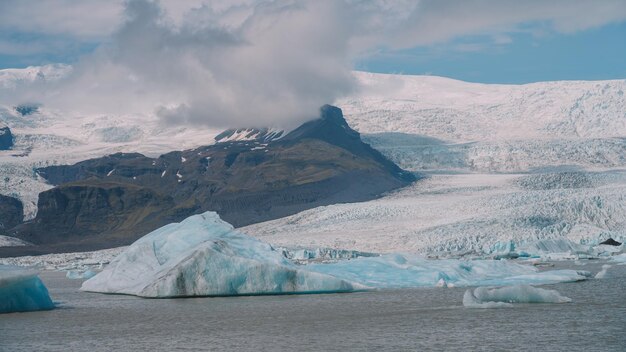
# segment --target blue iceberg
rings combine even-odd
[[[560,270],[540,272],[534,267],[503,260],[430,260],[414,254],[393,254],[377,256],[368,253],[361,256],[355,252],[345,252],[312,251],[305,255],[295,255],[237,231],[229,224],[223,221],[214,212],[207,212],[160,228],[139,239],[118,256],[100,273],[83,283],[81,290],[93,292],[128,294],[146,297],[220,296],[304,293],[342,292],[372,289],[450,286],[538,284],[585,280],[588,273],[571,270]],[[323,257],[336,258],[330,263],[317,260],[310,262],[295,257],[311,258],[312,252]]]
[[[51,299],[47,289],[38,276],[36,271],[10,266],[0,265],[0,313],[22,312],[44,310],[49,310],[54,308],[54,304]]]

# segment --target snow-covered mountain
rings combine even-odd
[[[485,141],[541,140],[626,137],[626,80],[596,81],[567,81],[545,82],[520,85],[482,84],[464,82],[442,77],[424,76],[392,75],[356,72],[356,76],[361,86],[360,93],[344,99],[337,103],[344,111],[350,122],[360,133],[400,132],[420,135],[455,143]]]
[[[8,89],[15,88],[20,85],[30,84],[38,80],[51,81],[57,80],[67,75],[72,70],[72,66],[61,64],[50,64],[52,65],[38,66],[32,66],[22,69],[6,69],[0,70],[0,88]]]

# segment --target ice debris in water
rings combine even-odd
[[[67,279],[89,279],[95,276],[97,273],[91,270],[84,270],[86,271],[78,270],[68,270],[66,274]]]
[[[468,308],[492,308],[511,307],[513,303],[564,303],[571,302],[570,298],[563,296],[556,290],[544,289],[526,285],[517,285],[513,286],[497,288],[482,287],[478,287],[472,291],[471,289],[466,290],[463,299],[463,305]]]
[[[450,286],[537,284],[584,280],[590,274],[573,270],[557,270],[540,272],[534,267],[503,260],[482,260],[466,261],[454,259],[442,260],[430,260],[414,254],[393,254],[378,256],[347,255],[352,259],[337,260],[330,263],[315,261],[300,266],[284,251],[239,232],[211,211],[200,215],[191,216],[180,223],[169,224],[148,234],[130,246],[115,259],[99,274],[83,283],[81,290],[97,292],[129,294],[146,297],[167,297],[335,292],[345,292],[366,289]]]
[[[413,254],[389,254],[376,257],[363,257],[351,260],[339,261],[332,263],[313,263],[306,266],[310,270],[323,273],[372,288],[400,288],[450,286],[501,286],[521,284],[545,284],[585,280],[590,274],[584,271],[568,270],[555,270],[539,272],[537,268],[505,260],[469,260],[447,259],[432,260]]]
[[[12,266],[0,265],[0,313],[22,312],[53,309],[54,305],[45,286],[38,276],[37,271]]]

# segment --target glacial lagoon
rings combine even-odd
[[[58,308],[52,311],[0,314],[0,351],[91,351],[132,350],[171,351],[175,350],[258,351],[293,350],[305,351],[364,350],[393,351],[420,350],[464,351],[469,350],[508,350],[512,346],[526,346],[529,350],[556,351],[623,351],[626,341],[626,265],[613,265],[604,279],[539,286],[548,289],[554,289],[573,300],[569,304],[516,304],[511,307],[494,309],[468,309],[463,306],[464,287],[385,290],[353,293],[267,296],[211,297],[176,299],[145,299],[132,296],[79,292],[82,280],[70,280],[61,272],[44,271],[41,276]],[[603,260],[591,260],[576,264],[572,261],[558,262],[545,270],[562,269],[586,270],[594,274],[602,270]]]

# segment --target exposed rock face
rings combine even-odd
[[[13,136],[10,129],[7,127],[3,127],[1,128],[0,129],[0,150],[8,150],[12,148],[13,144]]]
[[[623,243],[621,243],[617,241],[612,238],[610,238],[604,241],[599,243],[601,245],[608,245],[615,246],[619,246]]]
[[[13,227],[23,222],[23,206],[21,202],[17,199],[9,196],[0,195],[0,234]]]
[[[135,185],[96,181],[94,182],[78,182],[54,188],[47,192],[42,192],[38,201],[39,214],[30,227],[30,231],[23,233],[22,238],[32,238],[33,241],[42,242],[39,233],[48,232],[44,242],[56,242],[68,237],[73,237],[75,241],[80,241],[85,238],[89,239],[92,234],[114,231],[116,235],[122,236],[146,229],[145,224],[171,222],[166,210],[176,207],[171,197],[159,194],[150,189]]]
[[[361,140],[359,134],[348,126],[338,108],[326,106],[321,109],[321,118],[307,123],[281,138],[267,142],[257,140],[226,142],[191,150],[172,152],[152,159],[137,153],[116,154],[71,165],[48,167],[37,171],[50,182],[59,186],[40,194],[37,216],[33,222],[14,229],[19,237],[36,244],[81,243],[90,248],[127,244],[156,228],[168,223],[181,220],[188,216],[210,210],[218,212],[223,219],[237,226],[278,218],[321,205],[369,200],[383,193],[406,185],[416,179],[413,175],[404,171]]]

